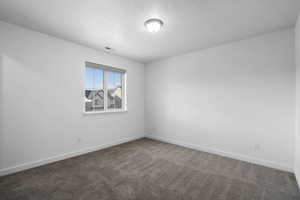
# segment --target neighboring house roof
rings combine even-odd
[[[122,90],[119,86],[118,88],[110,89],[109,88],[108,93],[110,98],[114,98],[117,97],[121,99],[122,97]]]
[[[93,101],[91,100],[97,98],[103,100],[104,94],[103,90],[85,90],[85,100],[86,102]]]
[[[100,98],[102,101],[104,96],[104,91],[102,90],[85,90],[85,95],[86,101],[91,101],[92,99],[96,97],[96,98]],[[116,98],[122,99],[122,90],[119,86],[118,88],[108,89],[108,98],[112,100]]]

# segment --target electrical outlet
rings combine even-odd
[[[255,152],[260,151],[261,148],[259,144],[255,144],[257,145],[254,145],[254,150]]]
[[[82,141],[82,139],[80,138],[79,139],[78,137],[77,142],[79,145]]]

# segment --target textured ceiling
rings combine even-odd
[[[107,45],[113,49],[112,53],[133,59],[142,62],[147,62],[217,45],[226,42],[237,40],[264,33],[294,26],[300,7],[300,0],[42,0],[0,0],[0,20],[19,25],[51,35],[101,50]],[[148,33],[144,27],[144,21],[152,17],[160,17],[164,22],[164,26],[161,32],[154,34]]]

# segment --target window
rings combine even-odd
[[[88,62],[86,62],[85,71],[85,89],[84,93],[85,105],[85,112],[91,113],[96,112],[109,112],[122,111],[126,110],[126,92],[125,81],[126,71],[124,70],[102,65]]]

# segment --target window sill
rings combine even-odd
[[[83,114],[86,115],[101,114],[117,113],[125,113],[129,111],[125,110],[110,110],[108,111],[96,111],[92,112],[94,111],[88,112],[84,111]]]

